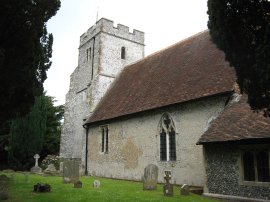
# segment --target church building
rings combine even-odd
[[[128,27],[119,24],[115,28],[112,21],[102,18],[84,34],[80,37],[79,58],[78,66],[71,75],[69,92],[66,97],[65,119],[61,139],[60,156],[65,159],[76,159],[81,162],[82,169],[87,175],[141,181],[145,166],[152,164],[158,166],[158,181],[163,182],[164,171],[169,169],[172,173],[172,183],[177,184],[185,184],[204,187],[205,194],[236,196],[269,199],[270,191],[269,169],[270,165],[270,121],[257,113],[256,118],[246,103],[246,97],[238,94],[234,69],[225,60],[224,53],[218,49],[211,41],[209,31],[204,31],[148,56],[144,58],[144,32],[135,30],[131,34]],[[254,175],[246,170],[252,169],[247,164],[254,161]],[[230,169],[234,172],[227,178],[222,176],[227,175]],[[255,125],[259,127],[250,127]]]

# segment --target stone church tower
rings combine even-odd
[[[140,31],[135,30],[131,34],[128,27],[120,24],[118,24],[115,28],[112,21],[102,18],[85,33],[80,38],[78,66],[70,76],[70,87],[66,97],[64,123],[61,136],[60,157],[69,159],[74,158],[80,160],[84,167],[85,157],[85,145],[86,131],[83,127],[83,124],[86,118],[89,117],[111,84],[124,67],[144,57],[144,33]]]

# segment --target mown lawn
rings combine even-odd
[[[127,202],[131,201],[142,202],[164,202],[168,201],[173,202],[175,201],[180,202],[217,202],[217,200],[206,198],[198,195],[192,194],[188,196],[180,196],[179,187],[174,187],[174,197],[163,197],[162,185],[158,185],[157,191],[143,191],[141,182],[134,182],[92,177],[83,177],[80,179],[83,184],[83,188],[73,188],[73,184],[64,184],[61,177],[46,177],[31,174],[28,178],[28,182],[26,182],[24,174],[18,173],[6,173],[6,175],[13,178],[11,185],[9,199],[5,202],[93,202]],[[50,193],[33,193],[33,186],[37,183],[47,183],[51,185],[52,189]],[[92,184],[95,179],[100,180],[101,184],[100,188],[93,188]]]

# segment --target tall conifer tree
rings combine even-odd
[[[270,0],[208,0],[208,10],[209,18],[208,25],[213,42],[222,50],[225,52],[226,58],[235,69],[236,71],[238,84],[243,92],[248,94],[248,101],[253,110],[264,110],[265,114],[269,116],[270,108]]]
[[[36,153],[40,153],[42,149],[44,137],[46,130],[47,113],[47,109],[46,100],[44,96],[40,96],[35,99],[35,103],[32,108],[31,112],[24,117],[20,117],[13,121],[11,125],[10,135],[9,154],[9,163],[13,168],[18,169],[29,169],[30,166],[33,165],[34,160],[33,157]]]

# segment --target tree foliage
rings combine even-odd
[[[59,154],[60,146],[60,141],[62,122],[64,114],[64,105],[54,106],[55,100],[53,97],[49,96],[45,96],[46,103],[47,109],[47,113],[46,130],[44,138],[43,145],[40,155],[42,159],[46,157],[48,155],[57,155]]]
[[[20,115],[28,113],[35,100],[35,96],[41,95],[43,91],[43,83],[46,78],[46,71],[50,68],[51,64],[50,57],[51,59],[53,38],[52,34],[47,34],[46,23],[51,17],[55,15],[60,6],[60,0],[0,0],[0,93],[2,98],[0,102],[0,125],[5,122],[14,118]]]
[[[19,117],[12,122],[10,131],[9,154],[9,163],[13,168],[18,169],[25,169],[29,168],[29,166],[33,165],[33,157],[36,153],[40,153],[43,146],[43,142],[46,130],[47,114],[47,110],[46,101],[44,96],[40,96],[35,99],[35,103],[32,108],[30,113],[23,117]]]
[[[264,110],[266,115],[269,115],[270,109],[270,4],[269,0],[208,0],[208,11],[209,17],[208,26],[213,41],[220,49],[224,51],[226,58],[235,69],[237,76],[237,81],[242,92],[248,94],[248,101],[252,109],[257,110]]]
[[[64,109],[63,105],[58,106],[54,106],[55,101],[53,97],[43,95],[35,98],[35,103],[32,108],[30,113],[23,117],[20,117],[13,121],[11,125],[10,136],[9,135],[10,140],[8,145],[9,157],[9,162],[10,166],[16,169],[28,169],[32,166],[34,161],[33,157],[36,153],[40,154],[41,158],[45,158],[48,154],[59,154],[59,149],[62,118],[63,120]]]

